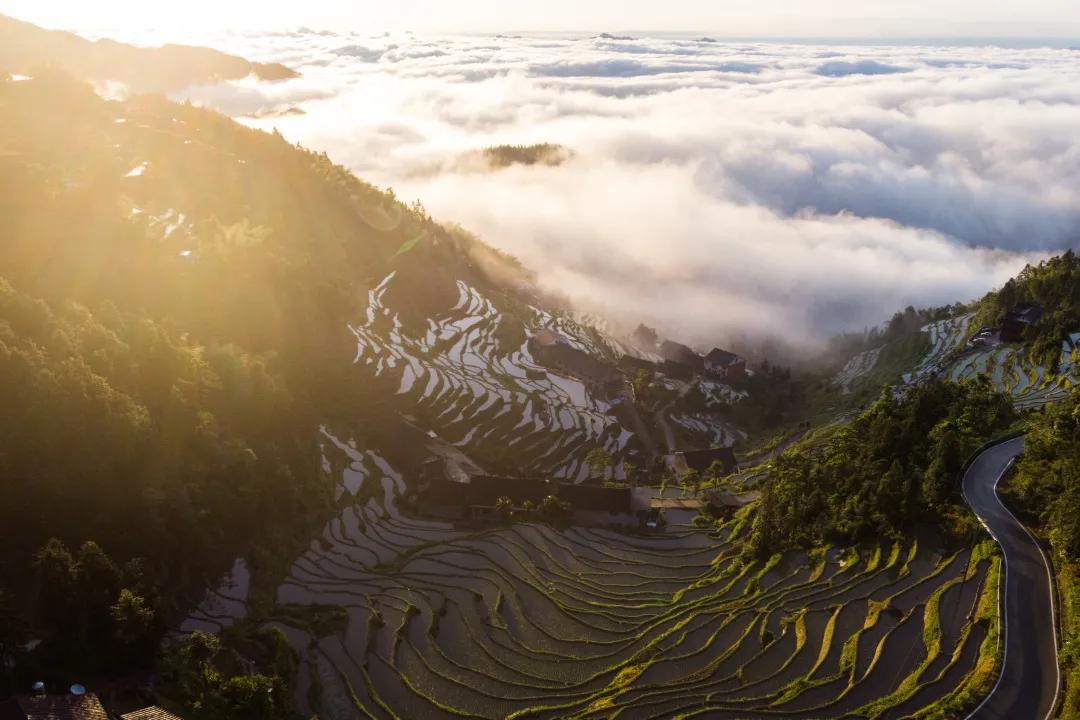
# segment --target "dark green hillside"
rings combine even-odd
[[[119,562],[142,555],[155,584],[165,589],[198,588],[239,556],[261,549],[272,556],[304,545],[333,503],[334,482],[320,469],[319,426],[361,427],[389,453],[412,437],[398,427],[397,381],[355,372],[356,339],[348,327],[364,315],[369,290],[392,270],[402,277],[393,300],[404,321],[415,323],[456,303],[458,279],[507,299],[500,286],[518,276],[517,266],[461,231],[448,230],[318,155],[206,111],[144,95],[122,103],[104,101],[81,83],[53,71],[24,82],[0,82],[0,384],[6,391],[0,414],[0,468],[5,500],[0,506],[0,584],[26,589],[34,552],[54,535],[73,548],[92,538]],[[395,465],[421,461],[411,447]],[[506,331],[523,337],[520,322]]]
[[[1077,513],[1080,508],[1080,392],[1074,391],[1065,402],[1047,408],[1045,412],[1035,417],[1025,442],[1025,451],[1017,467],[1017,473],[1010,482],[1008,494],[1028,516],[1042,525],[1042,535],[1048,539],[1053,553],[1053,562],[1057,577],[1061,616],[1062,642],[1061,662],[1065,677],[1065,684],[1062,718],[1080,718],[1080,518]]]
[[[1009,280],[1001,290],[987,295],[978,305],[976,316],[971,324],[972,330],[987,326],[997,327],[1014,307],[1022,303],[1038,304],[1044,311],[1042,317],[1024,331],[1024,338],[1037,362],[1054,371],[1059,365],[1063,341],[1080,327],[1080,258],[1071,250],[1064,254],[1047,260],[1037,265],[1029,265],[1014,279]]]
[[[966,460],[982,443],[1010,426],[1017,417],[1010,402],[983,380],[958,384],[934,380],[915,386],[898,399],[890,389],[883,390],[879,399],[850,423],[833,434],[825,443],[786,451],[773,463],[751,539],[751,549],[762,556],[795,545],[812,547],[827,543],[848,544],[879,537],[904,538],[912,527],[921,523],[943,522],[952,514],[967,516],[959,507],[956,481]]]

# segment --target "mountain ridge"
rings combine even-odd
[[[581,322],[535,291],[535,275],[461,229],[445,225],[315,153],[205,110],[146,95],[111,101],[56,68],[22,81],[0,80],[0,378],[11,390],[0,413],[0,463],[9,501],[0,511],[3,584],[18,587],[44,643],[18,657],[48,669],[53,684],[71,667],[104,675],[145,665],[167,629],[192,633],[164,652],[165,692],[187,697],[195,683],[233,667],[197,629],[221,633],[224,645],[277,675],[275,719],[294,707],[336,718],[647,713],[840,712],[880,717],[893,707],[958,710],[994,667],[996,558],[970,520],[958,519],[950,478],[968,450],[1015,422],[1017,410],[989,385],[989,360],[954,366],[954,351],[974,335],[967,314],[912,324],[886,374],[872,375],[885,352],[851,366],[839,385],[853,392],[842,404],[827,387],[826,421],[732,476],[723,468],[665,470],[640,435],[676,427],[672,450],[725,441],[732,423],[763,433],[803,410],[804,377],[764,365],[742,380],[703,382],[692,369],[639,362],[615,369],[630,346]],[[506,495],[459,524],[425,514],[420,499],[433,450],[501,476]],[[523,502],[516,489],[531,480],[581,482],[599,507],[571,508]],[[539,337],[595,360],[582,368],[541,358]],[[1048,309],[1051,331],[1073,321],[1065,303]],[[589,378],[598,363],[614,373],[614,388]],[[900,370],[927,380],[893,393]],[[955,366],[982,382],[947,385]],[[208,693],[232,697],[233,685],[212,685]],[[986,303],[995,320],[1011,303]],[[829,511],[806,514],[808,501]]]
[[[192,85],[240,79],[251,74],[262,80],[275,81],[291,79],[300,76],[297,72],[279,63],[254,63],[239,57],[208,48],[169,44],[159,47],[138,47],[106,39],[91,41],[71,32],[46,29],[0,14],[0,74],[31,76],[42,68],[58,68],[85,80],[123,82],[132,92],[155,92],[170,93]]]

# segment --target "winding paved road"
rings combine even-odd
[[[1054,711],[1060,687],[1057,651],[1055,596],[1047,558],[1031,534],[1002,503],[996,492],[997,485],[1012,461],[1023,450],[1023,437],[990,448],[978,456],[963,478],[963,489],[966,500],[1003,549],[1005,564],[1004,583],[1005,659],[1000,678],[991,693],[967,720],[1047,720]]]

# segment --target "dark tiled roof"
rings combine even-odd
[[[4,701],[0,701],[0,720],[25,720],[26,715],[21,709],[15,699],[11,699]]]
[[[624,355],[619,362],[619,367],[628,370],[640,370],[655,371],[659,368],[656,364],[648,360],[628,355]]]
[[[548,480],[536,478],[519,478],[488,476],[473,476],[469,485],[469,497],[471,505],[494,505],[500,497],[510,497],[514,502],[519,503],[526,501],[539,502],[549,495],[555,494],[555,485]]]
[[[460,483],[445,479],[433,479],[421,493],[421,500],[428,504],[439,504],[462,507],[469,506],[493,506],[502,497],[508,497],[517,504],[527,501],[538,503],[547,496],[556,494],[556,485],[543,479],[502,477],[477,475],[472,477],[470,483]]]
[[[698,369],[702,368],[705,360],[689,347],[681,344],[670,341],[664,341],[660,347],[660,354],[666,360]]]
[[[120,716],[122,720],[183,720],[183,719],[157,706],[152,706],[129,713],[123,714]]]
[[[716,507],[741,508],[750,503],[758,500],[762,497],[760,492],[754,491],[738,494],[722,490],[710,490],[707,494],[709,504]]]
[[[728,447],[695,451],[688,451],[681,453],[688,467],[702,473],[708,470],[714,461],[720,461],[728,473],[732,472],[737,468],[737,463],[733,448]]]
[[[1015,306],[1008,315],[1009,320],[1025,323],[1034,323],[1041,319],[1044,313],[1043,308],[1039,305],[1028,303],[1022,303]]]
[[[567,344],[557,343],[545,346],[538,343],[532,350],[536,360],[545,365],[553,365],[557,368],[562,368],[571,374],[583,379],[598,382],[606,382],[619,377],[615,367]]]
[[[109,717],[96,695],[91,693],[83,696],[66,695],[48,696],[19,696],[16,701],[23,714],[21,717],[31,720],[109,720]]]
[[[607,512],[631,512],[631,490],[627,488],[618,488],[581,484],[560,484],[558,492],[559,499],[568,502],[574,510],[598,511]]]
[[[740,362],[744,362],[740,356],[725,350],[715,348],[705,357],[708,362],[719,365],[732,365]]]
[[[444,505],[448,507],[483,506],[494,506],[501,497],[509,497],[517,506],[528,500],[538,505],[548,496],[555,496],[570,503],[575,510],[589,510],[629,512],[631,507],[631,492],[629,488],[615,488],[591,485],[558,484],[547,480],[535,478],[516,478],[489,476],[473,476],[470,483],[458,483],[447,480],[433,480],[421,494],[422,501],[430,505]]]

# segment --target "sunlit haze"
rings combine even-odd
[[[672,3],[637,0],[549,0],[545,2],[507,2],[500,0],[399,0],[395,2],[352,2],[267,0],[259,3],[203,0],[176,3],[106,0],[95,2],[44,0],[6,0],[0,3],[0,12],[65,29],[116,27],[137,28],[160,27],[214,29],[306,26],[338,30],[408,29],[443,31],[529,31],[636,30],[704,32],[726,36],[944,36],[1080,36],[1080,8],[1071,0],[1039,0],[989,3],[978,0],[818,0],[676,0]]]
[[[1080,719],[1080,0],[0,0],[0,720],[349,720],[994,719]]]

